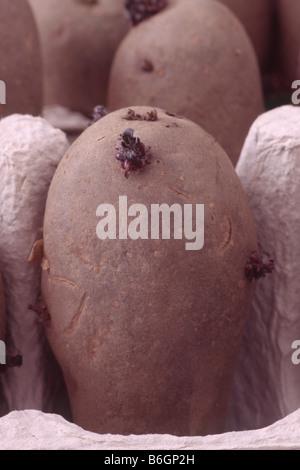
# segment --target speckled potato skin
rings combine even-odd
[[[4,341],[5,337],[5,309],[4,294],[2,278],[1,273],[0,276],[0,340],[3,341]]]
[[[110,68],[115,51],[119,43],[131,26],[125,14],[123,0],[99,0],[94,3],[81,0],[30,0],[36,17],[40,32],[44,63],[45,101],[47,105],[58,104],[77,111],[90,115],[96,105],[105,105]]]
[[[123,120],[128,109],[122,109],[108,115],[86,130],[74,143],[63,158],[51,183],[47,201],[44,228],[44,253],[42,281],[42,295],[52,319],[46,326],[47,337],[64,373],[75,423],[86,429],[100,433],[133,434],[163,433],[179,435],[201,435],[223,431],[228,395],[240,342],[255,285],[244,277],[244,268],[248,255],[257,248],[256,234],[246,196],[228,157],[215,140],[197,125],[189,120],[170,116],[158,108],[158,120],[154,122]],[[128,205],[142,203],[150,210],[150,204],[205,204],[204,248],[197,251],[185,251],[185,240],[99,240],[96,235],[98,205],[108,203],[118,207],[119,195],[128,196]],[[119,135],[129,126],[146,146],[150,145],[152,154],[151,164],[126,178],[115,156]],[[137,113],[144,115],[152,108],[132,107]]]
[[[299,25],[300,11],[300,2],[297,0],[277,0],[280,31],[280,49],[281,71],[284,85],[287,89],[291,89],[292,82],[300,78],[300,29]]]
[[[0,80],[4,81],[6,85],[6,104],[0,104],[0,118],[16,113],[23,114],[39,115],[42,108],[42,61],[39,41],[37,29],[33,15],[27,0],[0,0]]]
[[[155,16],[135,26],[126,36],[117,50],[111,72],[108,96],[108,106],[111,111],[127,106],[138,105],[156,106],[184,116],[198,124],[217,139],[235,165],[239,156],[244,140],[253,121],[264,109],[258,62],[252,45],[243,27],[229,9],[217,2],[209,0],[187,0],[175,2]],[[152,64],[153,70],[146,69],[148,63]]]

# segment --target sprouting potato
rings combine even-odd
[[[230,10],[219,2],[208,0],[176,0],[153,16],[138,23],[127,34],[117,49],[111,70],[108,94],[108,107],[111,111],[134,105],[155,106],[186,117],[198,124],[214,137],[228,154],[233,164],[236,164],[246,136],[252,123],[264,109],[262,87],[258,62],[253,46],[242,24]]]
[[[99,433],[136,434],[162,433],[180,435],[198,435],[223,432],[229,391],[238,350],[255,286],[245,275],[245,265],[250,254],[257,249],[256,233],[245,194],[228,156],[208,133],[191,121],[158,108],[132,106],[110,113],[85,130],[67,151],[56,171],[49,190],[44,221],[44,247],[42,281],[42,297],[50,318],[45,324],[47,336],[53,351],[62,368],[69,394],[74,422],[86,429]],[[158,207],[164,204],[162,222],[156,219]],[[168,210],[175,213],[168,218]]]

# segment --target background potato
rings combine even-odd
[[[258,62],[251,43],[243,27],[234,15],[220,3],[209,0],[186,0],[173,3],[156,15],[132,28],[120,45],[115,56],[110,78],[108,101],[108,105],[111,110],[134,105],[143,105],[156,106],[184,116],[196,122],[217,139],[235,165],[245,138],[253,121],[264,108]]]
[[[275,0],[218,0],[229,8],[239,19],[244,26],[254,46],[262,71],[268,70],[270,66],[270,61],[272,53],[272,46],[274,46],[275,18]]]
[[[0,104],[0,118],[15,113],[38,115],[41,111],[42,105],[42,68],[40,48],[37,30],[33,15],[27,0],[0,0],[0,80],[4,81],[6,85],[6,104]]]
[[[280,30],[280,48],[281,70],[285,87],[290,90],[292,82],[300,78],[300,2],[297,0],[277,0]]]
[[[90,114],[96,105],[106,103],[106,97],[109,72],[114,53],[120,41],[126,33],[130,26],[125,14],[123,0],[97,0],[93,1],[81,0],[30,0],[33,9],[36,17],[40,33],[44,64],[45,98],[45,104],[58,104],[85,113]]]
[[[100,433],[136,434],[163,433],[186,435],[217,433],[223,429],[229,390],[237,353],[255,285],[245,279],[244,268],[247,257],[256,247],[256,235],[246,197],[228,157],[214,139],[192,121],[167,115],[163,110],[158,110],[158,121],[125,121],[126,108],[108,115],[86,130],[74,143],[63,158],[52,180],[47,199],[44,228],[44,253],[42,281],[42,296],[52,318],[45,328],[51,347],[62,368],[68,389],[75,423],[87,429]],[[108,203],[118,207],[119,195],[128,196],[128,205],[142,203],[151,211],[150,204],[205,204],[205,242],[202,251],[185,251],[185,240],[97,239],[96,229],[99,219],[95,213],[99,204]],[[146,146],[151,146],[151,164],[126,179],[115,156],[119,135],[129,126]],[[144,116],[152,108],[134,107],[135,112]]]

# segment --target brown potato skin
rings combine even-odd
[[[5,316],[5,305],[4,294],[2,278],[1,273],[0,276],[0,340],[3,341],[5,340],[5,323],[6,325]]]
[[[137,25],[128,33],[117,50],[111,72],[108,96],[108,105],[110,110],[135,105],[156,106],[186,117],[198,124],[217,139],[235,165],[239,156],[244,140],[253,121],[264,109],[259,67],[253,47],[243,27],[230,10],[218,2],[207,0],[187,0],[176,2],[152,18]],[[144,64],[150,62],[153,67],[152,73],[144,70]]]
[[[131,26],[126,16],[122,0],[98,0],[96,4],[85,2],[81,0],[30,0],[40,32],[44,63],[44,75],[45,87],[44,100],[46,105],[58,104],[77,111],[90,115],[96,105],[105,105],[110,68],[115,51],[119,43]]]
[[[270,56],[272,45],[273,34],[275,26],[275,10],[276,0],[218,0],[230,9],[238,18],[244,26],[252,42],[258,58],[262,70],[265,71],[269,69],[270,65]]]
[[[215,140],[196,124],[188,120],[170,116],[158,108],[158,122],[125,121],[126,108],[108,115],[89,128],[75,141],[61,161],[51,184],[47,200],[44,228],[44,270],[42,276],[42,295],[52,319],[46,327],[48,339],[65,377],[75,423],[93,432],[125,434],[167,433],[177,435],[200,435],[223,432],[229,390],[237,354],[255,286],[244,277],[244,266],[248,256],[257,246],[256,233],[245,194],[228,157]],[[200,251],[185,251],[185,240],[99,240],[96,235],[98,204],[109,203],[117,207],[119,195],[128,195],[128,205],[139,203],[146,205],[150,213],[150,204],[205,204],[205,246]],[[119,135],[130,126],[144,144],[151,147],[152,163],[126,179],[115,156]],[[138,113],[144,115],[152,108],[132,107]]]
[[[291,89],[292,82],[300,78],[300,25],[299,21],[300,15],[300,2],[296,0],[277,0],[280,32],[280,60],[283,83],[286,89]]]
[[[6,85],[6,104],[0,104],[0,118],[16,113],[24,114],[39,115],[42,108],[42,95],[43,91],[42,76],[42,63],[40,47],[37,29],[35,22],[34,17],[27,0],[1,0],[0,5],[0,80],[4,81]]]

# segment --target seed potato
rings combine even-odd
[[[114,53],[119,43],[131,26],[126,17],[122,0],[30,0],[36,18],[40,33],[44,64],[45,98],[45,105],[60,105],[89,115],[97,104],[105,105],[109,73]]]
[[[272,50],[274,30],[275,28],[275,0],[218,0],[229,8],[239,19],[244,26],[254,46],[262,71],[268,70],[270,63],[270,57]]]
[[[37,115],[41,113],[42,105],[42,61],[39,41],[37,29],[31,9],[27,0],[0,0],[0,80],[5,83],[5,89],[3,94],[5,98],[5,103],[3,103],[1,98],[0,111],[0,118],[16,113]]]
[[[277,0],[280,31],[280,52],[281,70],[283,82],[286,88],[290,89],[292,82],[300,78],[300,29],[299,25],[300,11],[300,2],[297,0]]]
[[[116,52],[111,71],[108,95],[108,106],[110,110],[116,110],[127,106],[138,105],[156,106],[179,114],[192,120],[214,136],[228,154],[233,164],[237,162],[244,140],[253,121],[264,109],[260,73],[257,58],[250,40],[244,28],[236,17],[228,8],[218,2],[207,0],[177,0],[156,15],[134,26],[122,41]]]
[[[42,295],[51,319],[45,326],[48,339],[65,377],[75,423],[97,433],[138,434],[164,433],[179,435],[193,435],[223,432],[229,390],[237,354],[253,293],[255,283],[246,280],[244,270],[247,257],[257,247],[256,234],[245,194],[228,157],[216,141],[195,123],[156,108],[158,119],[153,121],[143,119],[155,115],[150,107],[133,107],[129,115],[140,115],[140,120],[128,121],[128,108],[107,115],[86,130],[72,145],[63,158],[54,176],[49,190],[44,221],[44,252],[42,280]],[[123,221],[124,213],[118,209],[120,195],[128,198],[128,209],[134,204],[143,204],[151,214],[151,204],[192,205],[194,228],[196,204],[204,204],[204,247],[198,250],[186,250],[186,239],[160,239],[122,239],[119,230],[116,239],[99,239],[96,233],[97,225],[101,219],[95,215],[100,204],[112,204]],[[120,135],[129,127],[149,150],[148,154],[151,163],[126,177],[115,155],[120,152]]]

